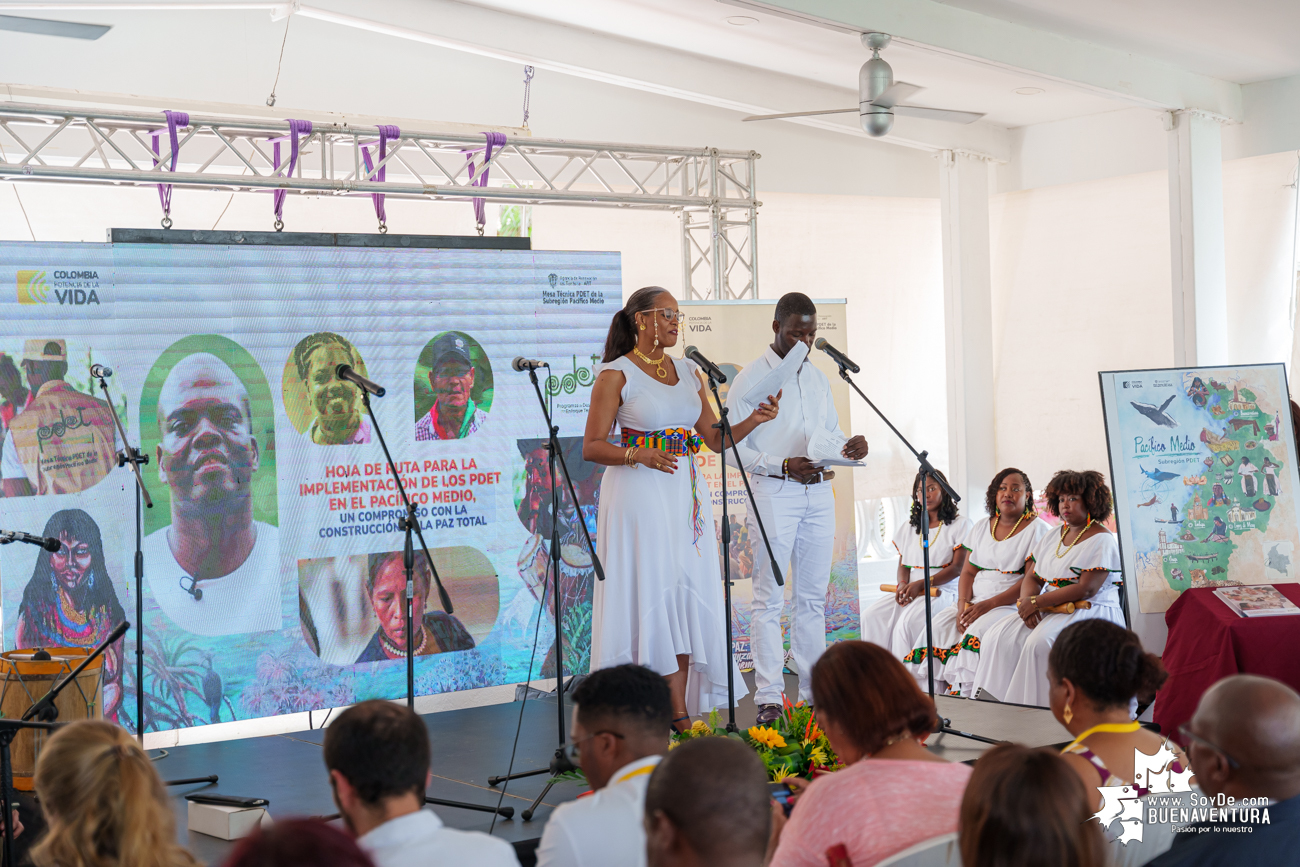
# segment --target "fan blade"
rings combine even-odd
[[[924,89],[922,87],[902,82],[896,82],[882,93],[872,104],[884,108],[890,108],[907,99]]]
[[[896,114],[940,121],[967,124],[978,120],[985,116],[983,113],[950,110],[908,105],[895,105],[891,110]]]
[[[830,110],[797,112],[762,115],[749,116],[742,119],[742,122],[812,116],[845,113],[859,113],[859,107]]]
[[[4,30],[53,36],[89,40],[97,40],[111,29],[111,25],[99,25],[4,15],[0,15],[0,30]]]

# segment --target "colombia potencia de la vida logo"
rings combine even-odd
[[[30,305],[56,304],[74,306],[97,305],[101,303],[98,292],[100,285],[98,272],[92,269],[21,270],[16,272],[16,299],[19,304]]]

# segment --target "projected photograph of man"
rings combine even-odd
[[[416,365],[414,386],[415,408],[415,440],[420,441],[462,439],[472,434],[482,426],[491,407],[493,395],[493,379],[490,361],[478,342],[464,332],[448,331],[435,336],[422,350]]]
[[[367,376],[366,366],[359,353],[346,338],[331,332],[319,332],[306,336],[296,344],[286,364],[282,382],[282,393],[286,414],[296,430],[307,435],[311,442],[323,445],[339,445],[371,442],[371,425],[361,400],[361,390],[351,383],[338,379],[336,372],[341,364],[351,365],[361,376]]]
[[[109,635],[114,627],[126,618],[106,562],[99,527],[89,514],[79,509],[68,509],[54,513],[45,524],[42,535],[59,539],[62,544],[57,553],[40,549],[29,581],[24,588],[18,611],[15,641],[17,648],[60,647],[94,648]],[[119,640],[105,652],[102,670],[102,702],[105,719],[115,720],[122,700],[123,640]]]
[[[210,636],[277,630],[282,625],[273,441],[273,410],[265,375],[247,351],[224,336],[200,335],[182,339],[164,352],[148,374],[141,398],[141,440],[154,459],[147,469],[160,485],[146,519],[152,524],[168,523],[149,532],[144,545],[146,583],[163,614],[185,631]]]
[[[0,484],[6,497],[80,492],[102,481],[117,465],[116,453],[120,445],[108,405],[91,394],[78,390],[70,383],[67,345],[64,339],[39,338],[25,340],[21,364],[27,383],[25,398],[20,388],[13,388],[12,375],[6,377],[7,430],[0,451]],[[90,387],[88,367],[79,372],[87,377],[86,388]]]

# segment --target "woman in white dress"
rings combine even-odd
[[[892,541],[900,556],[895,593],[877,601],[862,613],[861,639],[888,649],[895,657],[900,659],[910,651],[918,628],[924,633],[925,605],[921,595],[924,591],[924,563],[920,532],[923,513],[920,501],[921,476],[919,472],[914,482],[912,503],[909,522],[899,528]],[[965,553],[961,546],[970,525],[969,520],[960,516],[956,505],[934,478],[929,478],[925,494],[929,520],[931,585],[941,593],[930,601],[932,615],[956,603],[955,579],[960,574],[965,561]],[[937,469],[934,474],[946,479]]]
[[[967,556],[957,587],[957,604],[933,616],[936,689],[959,689],[965,669],[969,668],[968,682],[972,680],[979,659],[980,637],[985,629],[1012,613],[1026,565],[1036,540],[1051,527],[1036,516],[1033,507],[1033,490],[1027,475],[1017,468],[1005,468],[994,477],[986,492],[985,508],[989,516],[974,524],[963,543]],[[904,662],[922,685],[928,684],[928,664],[926,660],[926,636],[923,623]]]
[[[1015,612],[990,627],[983,641],[980,663],[974,681],[974,691],[985,690],[1001,701],[1046,707],[1049,703],[1048,656],[1058,634],[1071,623],[1101,617],[1124,627],[1125,622],[1119,599],[1119,583],[1113,579],[1123,572],[1116,537],[1101,524],[1111,515],[1112,497],[1100,472],[1060,471],[1050,481],[1045,492],[1049,510],[1064,521],[1059,532],[1050,532],[1042,536],[1025,571]],[[1069,614],[1045,613],[1044,608],[1087,601],[1092,606]]]
[[[725,639],[726,616],[710,490],[694,461],[701,444],[720,452],[722,438],[695,363],[667,356],[664,349],[676,345],[681,317],[674,296],[657,286],[637,290],[614,316],[606,341],[603,365],[594,383],[583,448],[584,459],[608,466],[602,481],[597,524],[597,549],[607,580],[595,582],[591,652],[593,670],[630,662],[646,665],[664,676],[672,693],[675,727],[689,727],[689,715],[727,704],[728,655]],[[733,437],[738,441],[778,414],[778,394],[744,419],[732,419]],[[747,690],[737,668],[734,672],[738,698]],[[613,443],[609,436],[617,420],[621,438]]]

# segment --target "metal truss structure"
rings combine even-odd
[[[178,126],[175,170],[166,116],[155,113],[0,103],[0,180],[178,186],[238,192],[276,190],[309,195],[374,195],[440,201],[480,199],[507,204],[590,206],[677,211],[681,213],[684,299],[758,298],[756,243],[758,201],[754,182],[757,153],[747,152],[548,140],[498,135],[489,160],[484,160],[485,134],[402,130],[386,141],[384,158],[379,158],[379,128],[334,122],[313,124],[309,133],[284,121],[189,114],[187,126]],[[489,170],[492,186],[480,186]],[[290,151],[298,153],[291,170]]]

